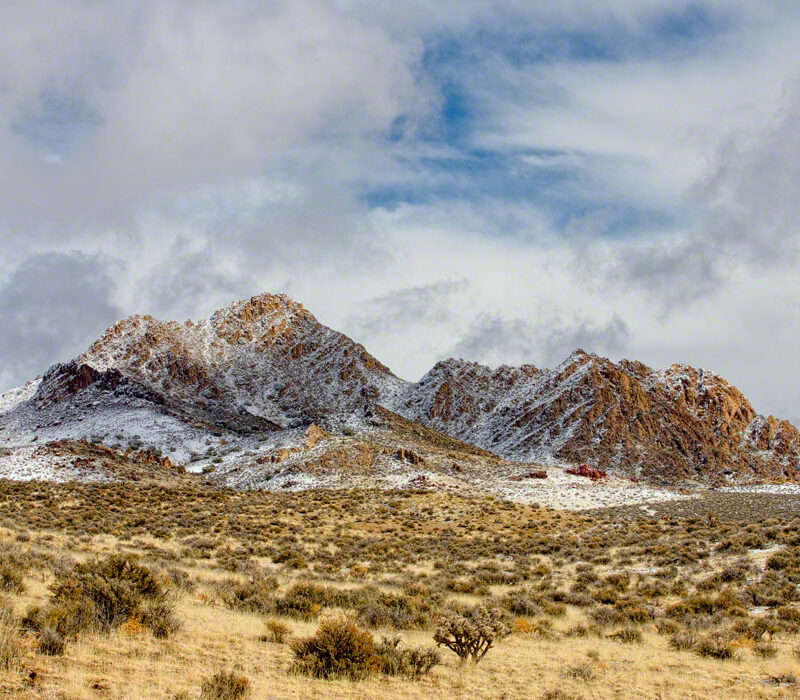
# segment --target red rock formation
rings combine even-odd
[[[800,479],[800,433],[788,422],[758,415],[740,391],[712,372],[676,365],[658,372],[638,362],[624,360],[617,363],[578,350],[554,370],[540,370],[532,365],[491,369],[475,363],[451,359],[438,363],[417,385],[401,381],[357,343],[319,323],[309,311],[286,296],[263,294],[217,311],[208,321],[180,324],[137,315],[116,324],[75,361],[50,368],[30,402],[43,414],[50,412],[57,427],[58,402],[67,402],[79,412],[93,410],[104,392],[111,395],[108,405],[124,408],[129,397],[142,398],[185,423],[208,430],[223,428],[241,433],[318,424],[329,428],[350,420],[426,440],[445,449],[468,450],[481,456],[488,470],[496,462],[495,455],[531,463],[551,457],[629,476],[668,482],[780,481]],[[305,434],[305,450],[313,448],[326,433],[314,425]],[[399,449],[396,456],[415,465],[423,463]]]
[[[589,467],[585,464],[582,464],[578,467],[565,469],[566,473],[573,475],[589,478],[593,481],[597,481],[607,477],[607,472],[603,470],[595,469]]]
[[[528,479],[543,479],[547,478],[547,472],[542,470],[537,470],[525,474],[508,477],[510,481],[522,481]]]
[[[235,422],[235,416],[263,417],[282,426],[301,424],[310,420],[323,420],[331,414],[358,411],[383,398],[385,392],[397,392],[404,384],[360,345],[321,324],[301,305],[282,295],[263,294],[219,310],[207,321],[184,324],[160,321],[148,316],[134,316],[113,326],[79,358],[80,362],[100,372],[112,368],[173,403],[180,402],[209,413],[225,413],[227,422]]]

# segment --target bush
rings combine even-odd
[[[620,642],[629,644],[636,643],[641,643],[643,639],[641,631],[635,628],[624,628],[608,636]]]
[[[283,644],[291,634],[291,628],[285,623],[281,621],[273,619],[270,619],[265,622],[265,627],[267,631],[264,640],[279,644]]]
[[[269,614],[275,611],[274,591],[279,587],[276,577],[268,576],[267,577],[255,578],[243,583],[233,580],[228,580],[219,585],[218,589],[223,603],[229,607],[235,609],[264,614]]]
[[[712,635],[704,638],[697,642],[693,648],[696,653],[701,656],[719,659],[730,659],[734,657],[734,651],[732,646],[728,640],[721,636],[717,635]]]
[[[732,631],[737,634],[755,642],[762,640],[767,635],[773,635],[778,632],[779,627],[779,623],[772,619],[764,617],[738,620],[732,627]]]
[[[25,588],[23,576],[25,575],[21,568],[10,563],[0,564],[0,590],[6,592],[19,594],[24,592]]]
[[[331,594],[326,588],[312,584],[299,583],[291,587],[282,597],[275,600],[274,609],[277,614],[304,620],[312,620],[317,618],[323,606],[330,603]]]
[[[476,664],[484,657],[497,639],[502,639],[510,634],[510,630],[497,610],[491,610],[481,606],[469,610],[463,615],[453,611],[445,612],[440,616],[433,640],[439,645],[444,645],[459,656],[462,661],[471,658]]]
[[[593,664],[590,662],[580,662],[580,663],[567,667],[562,671],[562,675],[565,677],[580,681],[591,681],[595,679],[596,675]]]
[[[389,627],[396,629],[421,629],[428,626],[435,599],[421,596],[399,596],[385,593],[381,593],[371,596],[367,593],[368,597],[366,602],[359,603],[355,600],[358,610],[358,621],[363,625],[370,628]]]
[[[220,671],[203,680],[201,686],[201,697],[204,700],[238,700],[246,696],[249,691],[249,679],[231,671]]]
[[[353,680],[358,680],[368,677],[377,669],[378,663],[375,644],[370,633],[359,629],[350,618],[327,618],[322,620],[316,632],[312,637],[300,639],[292,642],[291,647],[295,656],[294,671],[317,678],[347,678]]]
[[[669,643],[671,648],[678,651],[688,651],[693,649],[697,641],[696,637],[693,633],[686,631],[677,632],[670,637]]]
[[[47,607],[32,607],[23,619],[23,626],[40,633],[40,644],[48,645],[42,637],[46,629],[67,640],[86,630],[108,631],[134,618],[138,619],[157,637],[166,637],[177,629],[178,624],[174,617],[173,606],[160,582],[149,568],[141,565],[131,556],[114,555],[105,560],[76,565],[71,569],[58,572],[51,588],[51,600]]]
[[[107,560],[76,565],[72,570],[59,575],[51,588],[53,605],[68,605],[87,603],[94,607],[96,625],[105,631],[118,626],[138,613],[141,605],[146,601],[163,600],[165,595],[162,587],[151,570],[139,564],[132,556],[111,555]]]
[[[673,635],[680,632],[680,626],[672,620],[660,619],[656,621],[656,628],[659,634],[664,635]]]
[[[413,678],[417,678],[428,674],[433,667],[441,662],[441,656],[437,649],[417,647],[413,648],[400,648],[400,637],[383,638],[380,645],[376,647],[378,670],[385,675],[402,675]]]
[[[778,608],[775,612],[778,619],[791,622],[800,622],[800,609],[785,605]]]
[[[147,604],[141,608],[140,616],[142,624],[152,633],[155,638],[161,639],[169,637],[180,628],[180,623],[175,616],[174,607],[170,601],[158,600]]]
[[[769,642],[763,641],[755,644],[754,649],[754,653],[764,659],[776,657],[778,649],[775,645]]]
[[[542,613],[542,609],[536,600],[530,596],[518,591],[506,595],[500,601],[501,605],[511,613],[517,616],[524,616],[533,617]]]

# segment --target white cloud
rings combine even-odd
[[[573,173],[552,186],[562,205],[575,195],[598,202],[596,210],[578,210],[560,222],[535,196],[492,194],[469,169],[429,168],[430,161],[470,165],[459,145],[435,140],[441,88],[422,63],[425,47],[443,38],[470,38],[480,26],[501,36],[528,26],[537,32],[620,31],[640,36],[657,16],[691,7],[689,0],[539,3],[466,0],[462,3],[265,2],[130,4],[33,0],[0,5],[0,111],[17,127],[0,129],[0,299],[42,307],[36,280],[46,276],[59,318],[90,297],[95,300],[71,333],[55,322],[55,334],[30,341],[10,315],[0,317],[4,343],[0,383],[22,382],[49,362],[76,354],[115,314],[147,312],[170,318],[199,317],[232,300],[262,291],[288,291],[329,325],[350,333],[402,376],[415,379],[445,354],[462,350],[490,362],[552,364],[574,344],[615,357],[626,355],[661,367],[678,360],[719,370],[753,398],[758,410],[800,418],[791,388],[796,369],[798,282],[796,278],[800,101],[791,86],[799,12],[796,3],[711,2],[710,10],[733,17],[730,29],[684,52],[623,55],[613,63],[560,59],[520,66],[475,41],[470,65],[450,66],[447,73],[473,101],[465,146],[501,149],[511,163]],[[671,213],[680,224],[656,231],[644,223],[623,238],[606,236],[620,203]],[[48,95],[76,101],[70,122],[52,126],[70,143],[61,154],[23,127],[26,119],[45,129],[49,118],[41,100]],[[424,193],[419,203],[370,209],[363,191],[411,187]],[[399,116],[408,126],[397,142],[383,138]],[[448,197],[447,187],[464,187],[470,197]],[[540,149],[563,150],[555,162]]]
[[[47,188],[49,207],[57,217],[75,215],[90,205],[96,210],[138,204],[154,193],[200,185],[220,177],[256,175],[269,161],[315,139],[361,140],[385,131],[398,114],[426,110],[428,97],[413,73],[423,47],[418,40],[398,41],[382,29],[336,11],[326,2],[301,0],[263,4],[171,3],[129,7],[118,14],[93,4],[75,3],[76,17],[57,11],[64,3],[38,2],[26,10],[0,9],[0,27],[17,38],[0,56],[0,109],[24,126],[26,115],[35,114],[43,94],[65,93],[98,115],[98,122],[78,145],[57,163],[15,132],[5,132],[0,151],[0,190],[5,207],[29,216],[41,213],[40,189]],[[53,10],[54,23],[38,21]]]

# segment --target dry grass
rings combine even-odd
[[[0,697],[71,700],[94,698],[199,698],[204,681],[220,670],[247,678],[250,698],[374,697],[553,698],[797,698],[800,672],[796,559],[798,521],[760,517],[745,525],[725,516],[675,517],[668,520],[564,513],[481,499],[417,492],[240,493],[197,489],[132,489],[128,487],[0,483],[0,560],[24,585],[2,594],[9,600],[0,619],[0,644],[11,638],[10,662],[0,666]],[[405,647],[431,647],[438,613],[454,607],[479,604],[502,611],[513,634],[496,642],[480,664],[463,663],[442,647],[442,663],[420,678],[376,674],[362,681],[314,679],[294,673],[292,646],[276,641],[287,626],[292,639],[313,635],[323,614],[351,614],[376,637],[399,636]],[[21,629],[19,620],[32,605],[46,605],[57,572],[119,552],[135,554],[168,588],[181,628],[160,640],[134,617],[107,632],[87,631],[68,641],[63,657],[38,654],[34,635]],[[702,656],[697,641],[718,638],[735,652],[732,660]],[[686,635],[689,643],[673,649],[675,635]]]

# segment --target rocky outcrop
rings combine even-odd
[[[607,477],[607,472],[599,469],[594,469],[585,464],[582,464],[577,467],[569,468],[564,471],[568,474],[588,478],[593,481],[598,481]]]
[[[793,480],[800,479],[800,434],[790,423],[757,415],[742,393],[712,372],[679,365],[656,371],[638,362],[624,361],[618,363],[578,350],[556,369],[535,371],[532,367],[490,369],[451,359],[436,366],[423,380],[408,391],[401,410],[408,417],[511,459],[526,461],[555,459],[592,465],[594,469],[612,467],[630,476],[672,483],[695,480],[711,483],[734,481]]]
[[[285,430],[293,436],[291,446],[277,438],[252,461],[259,467],[305,458],[331,468],[345,453],[324,457],[335,446],[335,435],[392,434],[393,443],[379,454],[414,466],[429,465],[428,449],[442,455],[450,470],[460,474],[462,457],[475,458],[489,474],[504,460],[533,463],[554,460],[587,465],[587,477],[610,468],[620,475],[668,483],[692,482],[717,483],[800,480],[800,434],[789,422],[758,415],[740,391],[712,372],[679,365],[656,371],[634,360],[615,362],[578,350],[553,370],[530,366],[491,368],[455,358],[437,363],[417,384],[402,381],[355,341],[319,323],[302,305],[283,295],[262,294],[221,309],[205,321],[180,323],[135,315],[114,325],[76,360],[52,367],[40,381],[0,397],[0,428],[6,430],[5,442],[51,441],[113,431],[120,445],[142,433],[148,442],[179,462],[228,440],[262,444],[267,434]],[[349,454],[343,468],[372,463],[376,457],[371,451]]]
[[[133,316],[111,327],[78,361],[98,372],[114,370],[174,402],[189,404],[207,412],[260,417],[282,428],[315,421],[326,422],[344,415],[362,412],[372,403],[391,400],[405,384],[355,342],[345,336],[322,325],[301,305],[282,295],[263,294],[218,311],[207,321],[179,323],[160,321],[148,316]]]

